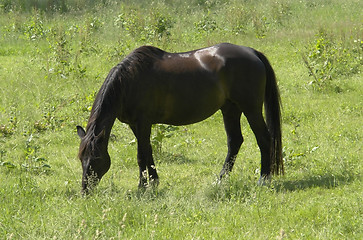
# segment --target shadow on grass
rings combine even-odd
[[[219,183],[209,187],[206,191],[206,197],[211,200],[219,202],[230,201],[253,202],[261,193],[270,192],[276,192],[280,193],[289,192],[302,191],[315,188],[332,189],[350,184],[354,181],[361,178],[361,175],[348,172],[342,172],[344,173],[337,174],[327,173],[323,175],[306,175],[298,179],[291,180],[291,179],[282,178],[272,181],[271,185],[260,186],[252,182],[252,179],[246,178],[238,178],[224,179]]]
[[[310,175],[304,176],[300,179],[294,180],[285,180],[275,181],[272,185],[276,191],[280,192],[285,191],[295,191],[308,189],[313,188],[321,188],[330,189],[349,184],[361,176],[350,172],[344,172],[337,174],[330,173],[326,173],[323,175]]]

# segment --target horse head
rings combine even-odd
[[[81,140],[79,152],[79,158],[81,161],[83,170],[82,181],[82,192],[87,193],[99,182],[105,173],[109,170],[110,166],[110,157],[107,151],[107,140],[105,136],[105,130],[102,130],[97,136],[93,134],[89,134],[87,135],[85,130],[81,127],[77,125],[77,133]]]

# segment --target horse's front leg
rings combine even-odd
[[[159,181],[158,176],[152,154],[152,148],[150,142],[151,128],[151,124],[139,124],[131,127],[137,139],[137,143],[138,147],[137,152],[137,157],[139,168],[139,188],[143,188],[148,185],[148,181],[147,172],[149,175],[150,184],[157,185]]]

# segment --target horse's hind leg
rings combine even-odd
[[[229,173],[232,169],[236,158],[240,148],[243,142],[243,137],[241,131],[240,122],[240,118],[242,113],[234,103],[228,102],[221,108],[223,116],[224,123],[227,136],[228,152],[222,169],[220,173],[220,178]]]
[[[252,113],[245,113],[246,117],[253,132],[256,138],[261,154],[261,177],[259,183],[261,183],[261,181],[267,180],[270,178],[271,166],[270,151],[271,144],[271,140],[270,135],[263,117],[261,112],[254,112]]]

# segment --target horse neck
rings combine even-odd
[[[118,66],[112,69],[106,78],[98,93],[94,102],[89,120],[87,127],[87,131],[92,130],[90,134],[94,134],[94,136],[97,136],[104,131],[104,135],[108,144],[108,142],[112,127],[118,114],[120,111],[122,104],[122,90],[120,78],[120,67]]]
[[[111,131],[112,128],[116,118],[116,114],[114,112],[107,110],[109,109],[102,111],[101,109],[94,111],[94,109],[93,108],[87,127],[87,134],[89,134],[93,136],[99,136],[100,134],[104,134],[104,137],[106,141],[106,148],[108,143],[108,142]]]
[[[104,136],[107,141],[108,142],[111,131],[112,128],[115,121],[116,117],[109,117],[108,115],[108,117],[100,119],[99,118],[97,122],[96,120],[94,131],[95,136],[97,136],[104,131]]]
[[[107,77],[101,88],[98,93],[94,102],[89,120],[87,127],[87,131],[92,130],[94,135],[98,136],[103,130],[108,143],[108,141],[112,127],[115,121],[117,113],[121,107],[120,94],[119,95],[120,89],[117,73],[117,68],[113,68]]]

